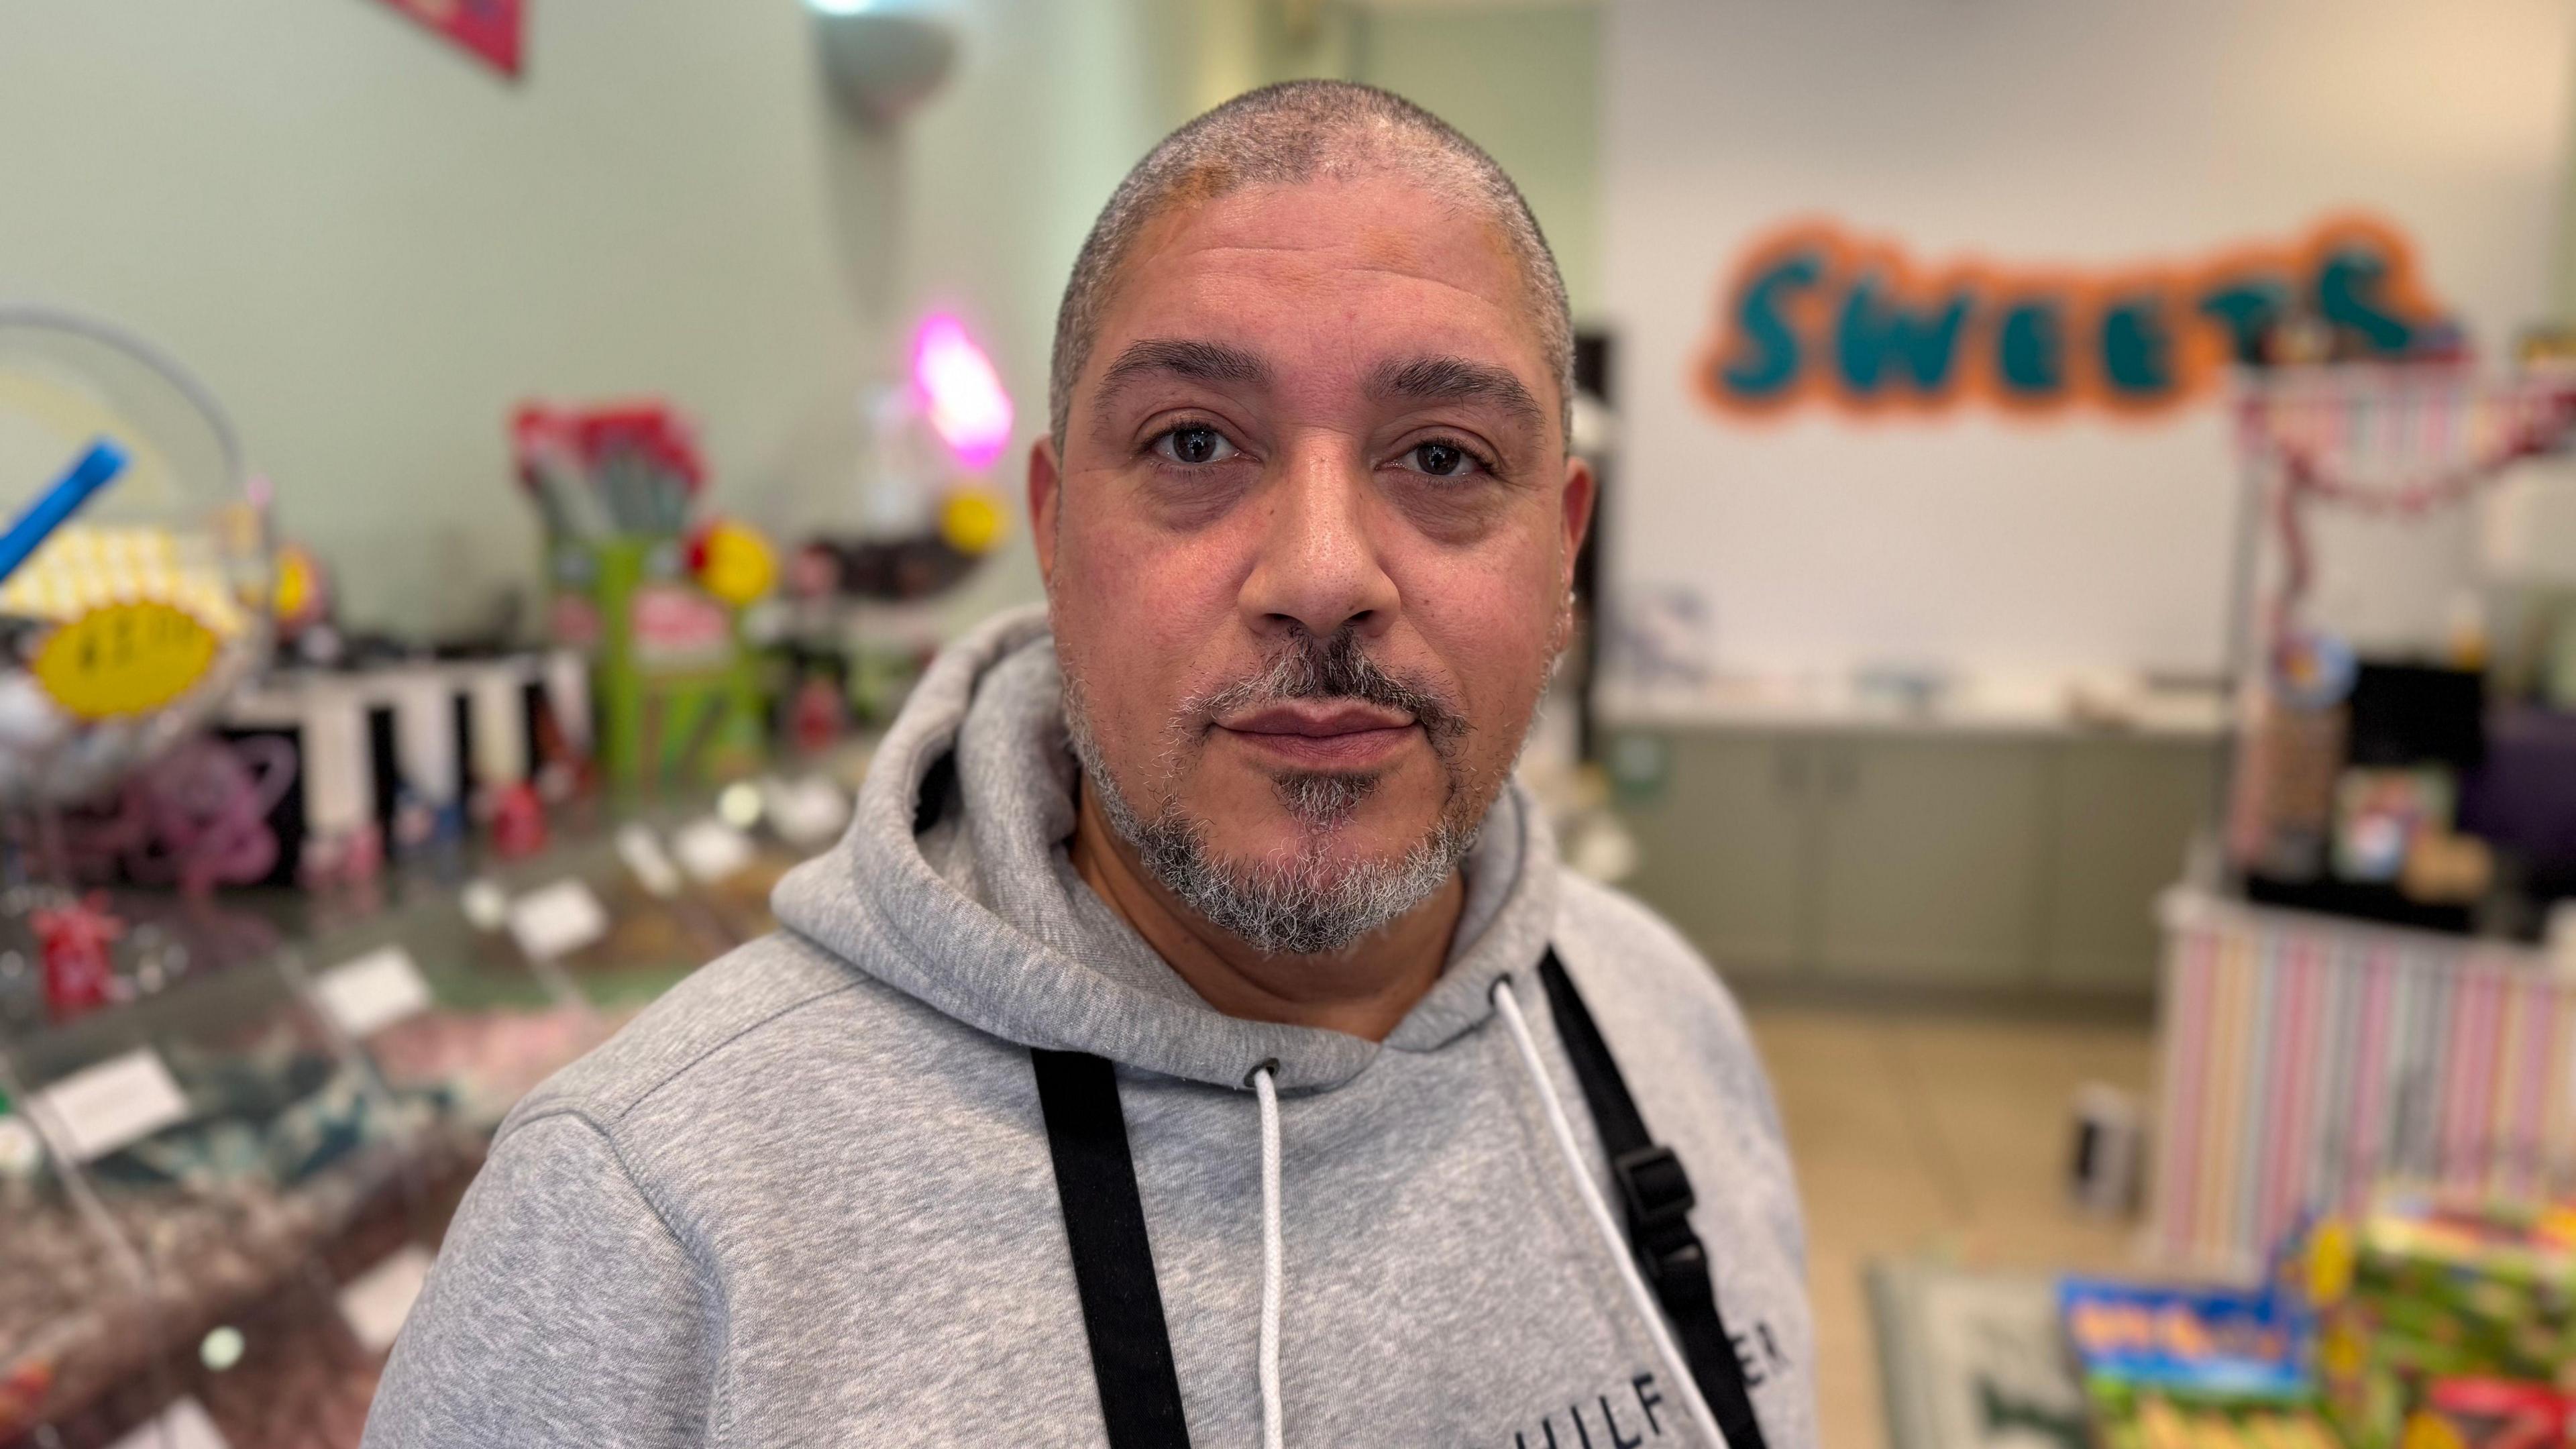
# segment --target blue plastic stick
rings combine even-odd
[[[47,538],[126,468],[127,454],[109,440],[100,437],[0,535],[0,582],[10,577]]]

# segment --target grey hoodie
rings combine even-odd
[[[707,966],[511,1113],[394,1351],[365,1435],[367,1446],[1101,1445],[1105,1432],[1028,1047],[1079,1049],[1114,1061],[1192,1443],[1217,1447],[1261,1442],[1256,1350],[1263,1268],[1262,1166],[1251,1067],[1276,1059],[1282,1134],[1281,1412],[1287,1444],[1612,1449],[1703,1444],[1550,1125],[1546,1100],[1496,1005],[1498,982],[1520,1007],[1597,1187],[1610,1180],[1534,970],[1551,941],[1590,1003],[1650,1126],[1687,1164],[1721,1303],[1773,1449],[1814,1444],[1813,1349],[1791,1172],[1766,1082],[1738,1012],[1711,972],[1670,929],[1626,898],[1560,870],[1542,820],[1516,788],[1499,799],[1467,869],[1467,911],[1442,978],[1381,1045],[1331,1031],[1237,1020],[1210,1009],[1082,883],[1067,859],[1076,783],[1042,614],[1000,618],[940,656],[882,746],[842,845],[782,881],[773,903],[784,930]]]

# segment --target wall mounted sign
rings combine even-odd
[[[383,0],[387,4],[443,36],[505,74],[516,78],[520,72],[525,0]]]
[[[1968,258],[1928,267],[1894,242],[1856,234],[1830,221],[1799,221],[1749,247],[1725,287],[1715,337],[1696,365],[1698,393],[1731,415],[1773,415],[1816,403],[1862,414],[1924,414],[1981,404],[2018,415],[2049,416],[2088,410],[2150,415],[2209,394],[2226,362],[2247,355],[2285,319],[2310,318],[2365,355],[2399,356],[2417,349],[2450,314],[2427,297],[2407,239],[2386,222],[2357,215],[2332,218],[2281,244],[2237,247],[2180,262],[2100,269],[2017,267]]]

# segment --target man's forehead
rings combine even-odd
[[[1312,267],[1361,266],[1430,278],[1476,293],[1519,303],[1522,284],[1507,235],[1499,222],[1396,174],[1370,175],[1248,187],[1170,206],[1143,229],[1121,279],[1124,285],[1177,265]]]
[[[1357,378],[1374,374],[1388,363],[1425,355],[1483,355],[1525,374],[1531,386],[1552,385],[1533,308],[1501,227],[1392,177],[1255,187],[1177,206],[1155,219],[1128,255],[1113,286],[1089,370],[1103,378],[1141,338],[1190,337],[1212,340],[1280,367],[1325,361]],[[1369,305],[1393,298],[1402,310],[1397,318]],[[1403,337],[1390,335],[1390,320],[1400,320]]]

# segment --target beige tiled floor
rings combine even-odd
[[[2115,1269],[2131,1263],[2135,1228],[2078,1214],[2065,1202],[2064,1169],[2071,1143],[2073,1094],[2082,1083],[2097,1080],[2143,1094],[2149,1077],[2149,1026],[1881,1012],[1755,1002],[1748,1012],[1779,1093],[1807,1213],[1825,1449],[1879,1449],[1884,1440],[1874,1348],[1861,1270],[1873,1256],[1931,1253],[1997,1267]]]

